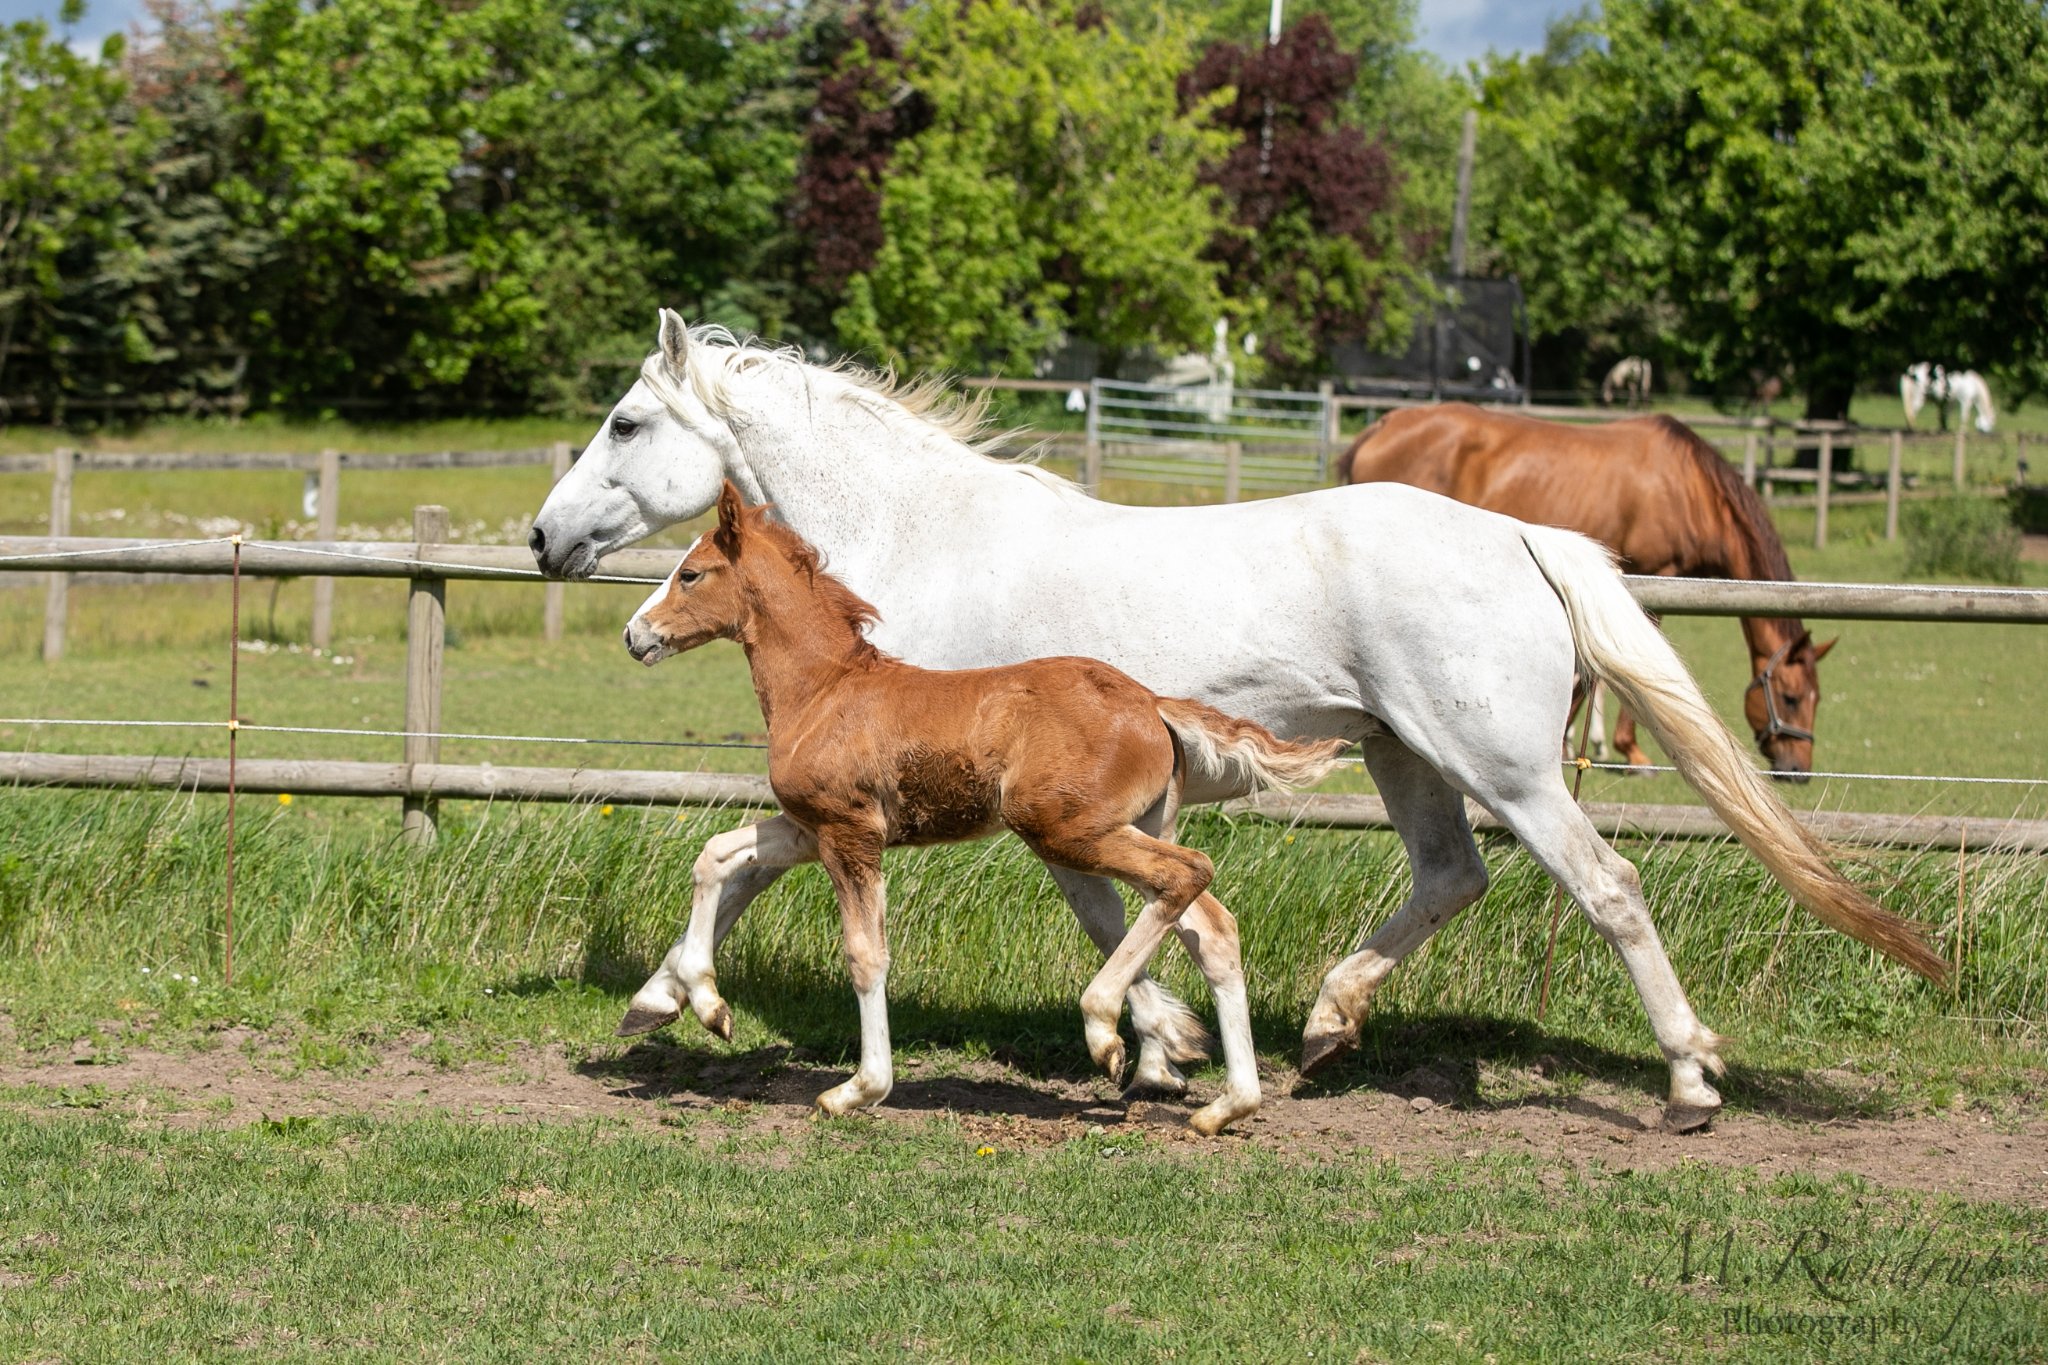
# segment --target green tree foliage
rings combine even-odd
[[[1539,329],[1591,328],[1631,348],[1663,348],[1711,386],[1740,387],[1752,371],[1794,370],[1813,416],[1843,416],[1856,382],[1888,379],[1917,357],[2000,370],[2027,389],[2048,383],[2048,12],[2026,0],[1813,0],[1762,7],[1731,0],[1611,0],[1596,20],[1571,20],[1540,56],[1495,65],[1484,93],[1502,171],[1490,181],[1485,226],[1495,260],[1527,281]]]
[[[234,66],[262,132],[241,203],[246,216],[276,225],[283,283],[259,317],[277,396],[304,400],[344,393],[386,403],[416,389],[456,390],[474,398],[524,394],[567,371],[663,298],[703,311],[774,228],[793,163],[792,117],[765,115],[757,95],[779,75],[777,35],[757,32],[734,0],[636,0],[598,5],[569,0],[487,0],[461,7],[430,0],[365,0],[308,9],[295,0],[253,0],[240,19]]]
[[[81,364],[99,368],[100,358],[78,355],[78,315],[104,255],[124,249],[121,204],[148,151],[152,131],[122,118],[125,85],[117,66],[124,44],[118,35],[108,39],[99,62],[80,56],[36,20],[0,27],[0,387],[21,394],[8,372],[10,361],[23,354],[34,357],[34,379],[25,387],[33,405],[60,417]]]
[[[1141,32],[1060,0],[981,0],[971,5],[936,4],[912,12],[901,72],[929,106],[930,126],[896,149],[880,203],[883,237],[870,268],[852,275],[835,321],[844,343],[879,357],[924,367],[1027,369],[1064,331],[1094,340],[1110,360],[1143,346],[1177,349],[1200,342],[1223,307],[1215,265],[1200,254],[1221,223],[1214,195],[1196,181],[1201,164],[1222,154],[1230,138],[1207,126],[1208,105],[1182,110],[1174,86],[1192,57],[1193,30],[1162,12]]]

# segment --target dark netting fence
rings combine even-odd
[[[1516,280],[1437,277],[1437,301],[1418,300],[1416,326],[1404,351],[1373,351],[1360,342],[1338,344],[1333,353],[1333,365],[1347,388],[1357,392],[1382,392],[1407,396],[1457,397],[1517,400],[1523,397],[1529,371],[1522,293]]]

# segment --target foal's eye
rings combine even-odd
[[[695,571],[679,568],[676,575],[677,583],[683,587],[689,587],[695,585],[703,576],[702,571]]]
[[[613,418],[610,425],[612,437],[617,440],[629,440],[636,434],[639,428],[639,423],[627,417],[620,415]]]

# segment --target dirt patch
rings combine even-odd
[[[1658,1130],[1659,1109],[1640,1092],[1592,1081],[1555,1085],[1539,1067],[1519,1075],[1529,1093],[1505,1103],[1477,1099],[1451,1076],[1418,1067],[1385,1090],[1364,1086],[1294,1095],[1297,1077],[1282,1069],[1266,1076],[1267,1104],[1249,1123],[1219,1139],[1204,1139],[1186,1129],[1190,1102],[1120,1098],[1101,1080],[1033,1076],[1003,1065],[910,1057],[900,1063],[896,1089],[874,1121],[903,1122],[950,1116],[968,1139],[998,1147],[1038,1147],[1134,1129],[1193,1153],[1250,1145],[1299,1158],[1366,1151],[1408,1165],[1508,1151],[1573,1166],[1661,1170],[1689,1160],[1774,1173],[1857,1174],[1877,1184],[2048,1209],[2048,1121],[2034,1105],[2019,1119],[1967,1111],[1878,1120],[1816,1112],[1804,1118],[1725,1113],[1707,1132],[1676,1137]],[[16,1108],[94,1108],[178,1127],[227,1126],[298,1116],[447,1114],[488,1123],[602,1118],[652,1130],[676,1124],[714,1136],[764,1136],[805,1130],[812,1097],[847,1074],[776,1049],[714,1055],[656,1040],[592,1061],[576,1062],[559,1047],[523,1047],[499,1063],[443,1068],[399,1045],[360,1073],[290,1072],[264,1055],[259,1039],[226,1037],[216,1050],[179,1055],[131,1051],[116,1061],[82,1065],[80,1058],[39,1059],[0,1068],[0,1102]]]

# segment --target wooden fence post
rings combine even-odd
[[[1827,541],[1829,508],[1833,470],[1834,436],[1833,431],[1823,431],[1820,435],[1818,458],[1818,468],[1815,537],[1815,548],[1825,548]]]
[[[2029,433],[2019,431],[2016,435],[2016,449],[2015,484],[2025,485],[2029,474],[2028,455]]]
[[[557,642],[563,637],[565,608],[565,584],[559,581],[550,581],[544,589],[543,616],[543,635],[546,642]],[[571,445],[566,442],[556,442],[551,447],[551,464],[553,480],[556,484],[568,473],[571,466]]]
[[[1962,491],[1965,486],[1966,424],[1959,421],[1955,434],[1953,453],[1953,482],[1955,490]]]
[[[1099,409],[1101,394],[1099,383],[1091,379],[1089,391],[1085,427],[1081,482],[1091,496],[1100,497],[1103,460],[1100,438]]]
[[[1242,444],[1237,441],[1227,441],[1223,443],[1224,469],[1224,502],[1229,503],[1239,502],[1241,494],[1241,476]]]
[[[1886,495],[1885,538],[1888,542],[1897,539],[1902,480],[1902,458],[1903,434],[1895,429],[1891,434],[1890,443]]]
[[[1757,490],[1767,507],[1773,503],[1774,482],[1772,478],[1775,450],[1775,440],[1773,436],[1767,436],[1762,443],[1762,461]]]
[[[73,478],[77,452],[67,447],[53,450],[51,457],[52,479],[48,533],[53,537],[70,535],[71,526]],[[68,612],[69,573],[57,572],[49,575],[41,658],[46,662],[61,658],[65,649]]]
[[[1320,454],[1320,474],[1325,480],[1329,477],[1333,458],[1342,442],[1341,425],[1341,410],[1335,399],[1333,381],[1323,380],[1317,386],[1323,409],[1323,433]]]
[[[319,454],[317,481],[316,539],[323,542],[335,541],[338,529],[339,471],[339,451],[324,448]],[[322,576],[312,580],[311,643],[315,651],[331,648],[335,583],[332,577]]]
[[[1758,443],[1756,430],[1752,429],[1745,433],[1743,455],[1742,476],[1744,484],[1754,489],[1756,482]]]
[[[438,578],[409,579],[407,655],[403,762],[408,766],[439,762],[440,741],[426,734],[440,730],[445,620],[446,580]],[[423,846],[434,840],[437,804],[431,798],[403,797],[402,841]],[[426,546],[446,543],[451,523],[448,508],[436,505],[414,507],[415,556],[422,554]]]

